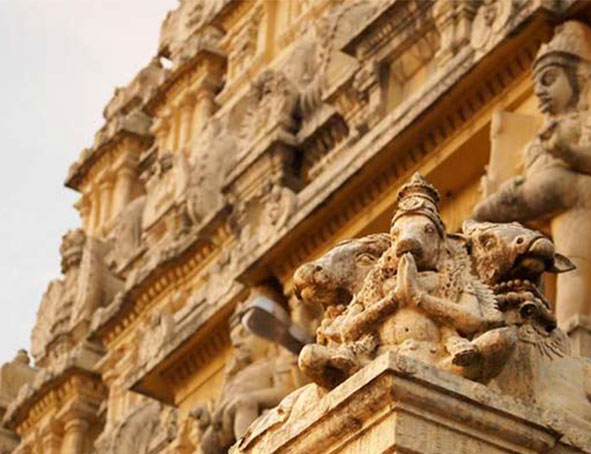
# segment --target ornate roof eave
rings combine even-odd
[[[389,0],[382,3],[380,8],[376,8],[373,14],[367,16],[363,22],[357,27],[354,32],[346,36],[346,39],[336,45],[341,51],[355,57],[359,52],[359,50],[365,43],[369,50],[376,52],[381,46],[372,41],[380,41],[397,34],[400,29],[416,26],[417,17],[419,17],[431,8],[435,0],[426,0],[416,1],[414,11],[410,6],[411,2],[402,2],[398,0]],[[370,44],[366,44],[368,40],[373,42]]]
[[[173,243],[159,250],[157,254],[149,261],[146,267],[130,272],[126,283],[126,287],[109,306],[96,313],[91,326],[91,335],[103,339],[114,333],[114,328],[128,315],[132,313],[138,315],[138,301],[142,296],[151,301],[157,292],[156,287],[162,291],[167,285],[160,285],[164,281],[170,282],[166,275],[171,272],[189,272],[196,267],[200,267],[202,263],[195,259],[195,254],[210,255],[215,248],[212,239],[216,230],[220,228],[227,216],[229,207],[224,206],[206,219],[193,231],[182,237]]]
[[[210,305],[192,305],[191,309],[175,326],[174,336],[162,349],[157,356],[150,358],[150,361],[137,369],[134,374],[130,375],[123,385],[125,388],[156,399],[170,405],[174,405],[174,392],[167,380],[167,376],[171,375],[181,379],[172,369],[180,369],[187,370],[200,367],[199,360],[215,354],[220,345],[213,337],[220,334],[220,321],[226,326],[225,322],[234,309],[236,303],[245,293],[247,286],[235,281],[233,287],[221,298],[215,301]],[[213,345],[202,346],[205,335]]]
[[[198,66],[200,62],[213,62],[213,64],[226,65],[227,58],[220,50],[213,46],[209,45],[203,45],[198,47],[194,54],[186,58],[177,66],[171,69],[163,83],[152,91],[146,102],[145,111],[152,115],[154,115],[158,108],[165,102],[167,95],[172,87],[186,75],[193,71]]]
[[[224,5],[211,17],[209,22],[213,25],[217,26],[226,31],[229,29],[236,19],[241,9],[248,9],[255,2],[252,0],[217,0]]]
[[[504,45],[489,48],[485,54],[476,55],[475,50],[469,49],[459,54],[444,68],[383,119],[348,150],[347,159],[332,168],[330,172],[325,172],[298,194],[298,211],[286,224],[273,241],[269,241],[265,246],[244,254],[249,257],[250,263],[243,262],[243,269],[237,272],[237,278],[243,282],[260,273],[260,268],[274,264],[280,255],[293,274],[294,267],[312,254],[313,244],[322,244],[322,238],[329,236],[328,232],[321,232],[303,241],[304,225],[309,225],[333,210],[337,200],[343,200],[335,195],[349,190],[353,184],[353,177],[388,156],[390,173],[395,179],[409,170],[408,162],[412,163],[411,171],[418,169],[419,159],[439,145],[443,139],[440,133],[443,129],[436,122],[450,124],[444,115],[437,121],[435,114],[444,101],[449,105],[449,99],[456,97],[462,100],[457,111],[453,111],[455,128],[463,124],[462,115],[479,104],[480,94],[468,96],[465,91],[466,74],[473,80],[483,73],[490,74],[490,62],[494,55],[507,55],[507,49],[511,48],[509,55],[514,55],[514,59],[506,60],[507,65],[513,64],[514,60],[531,54],[531,48],[535,43],[533,30],[550,30],[551,24],[548,20],[548,9],[537,0],[533,0],[528,9],[503,32],[503,36],[514,36],[513,40],[503,40]],[[354,196],[349,207],[342,207],[341,212],[350,212],[351,216],[361,211],[362,200]],[[409,148],[408,139],[418,130],[429,130],[428,134],[423,132],[417,136],[422,138],[416,149]],[[331,236],[344,227],[345,221],[334,220],[334,226],[325,226],[324,230],[331,230]],[[518,43],[522,43],[525,52],[517,55]],[[377,183],[368,186],[367,193],[372,188],[383,187]],[[404,149],[398,149],[397,144],[405,143]],[[297,244],[296,252],[291,253],[293,244]],[[523,73],[515,72],[514,78]],[[463,114],[456,113],[461,109]],[[375,198],[366,196],[368,200]]]
[[[1,425],[8,429],[15,430],[27,417],[32,407],[39,402],[53,390],[57,389],[71,377],[77,375],[89,376],[100,380],[100,374],[96,371],[95,365],[105,352],[95,344],[85,343],[78,349],[64,357],[53,369],[41,369],[31,384],[27,384],[22,387],[17,397],[8,406]]]
[[[126,138],[134,138],[148,146],[153,140],[153,136],[149,131],[151,123],[151,119],[146,115],[142,113],[140,114],[148,119],[145,126],[138,128],[131,126],[124,121],[116,123],[112,131],[101,137],[101,132],[109,130],[107,129],[101,129],[97,135],[97,142],[93,148],[84,150],[81,154],[81,159],[71,165],[65,181],[65,186],[74,190],[79,191],[82,184],[96,163],[100,161],[103,156]]]

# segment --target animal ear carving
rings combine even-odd
[[[462,225],[462,232],[466,234],[467,233],[474,229],[479,223],[479,222],[472,219],[467,219],[469,220],[465,220]]]
[[[559,253],[555,253],[554,259],[554,263],[552,267],[549,271],[557,274],[567,272],[576,269],[575,264],[567,257]]]

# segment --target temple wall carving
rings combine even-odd
[[[117,88],[103,112],[104,125],[70,168],[64,184],[79,193],[80,226],[65,234],[60,251],[62,276],[50,282],[41,300],[31,340],[32,365],[24,351],[0,369],[0,452],[25,454],[159,454],[428,452],[590,452],[591,394],[589,286],[588,167],[591,70],[591,14],[586,0],[350,0],[182,0],[163,20],[155,56],[126,86]]]

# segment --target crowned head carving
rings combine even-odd
[[[393,251],[397,259],[407,253],[412,253],[419,270],[426,270],[435,268],[439,258],[440,246],[445,236],[445,227],[438,210],[439,196],[438,191],[419,174],[415,173],[410,181],[402,187],[398,195],[398,208],[393,217],[390,231]]]
[[[245,305],[239,304],[231,317],[229,322],[230,328],[230,337],[232,345],[236,352],[234,359],[238,362],[234,366],[240,368],[245,366],[250,363],[266,357],[269,349],[272,344],[266,340],[250,332],[242,323],[242,318],[245,313]]]
[[[62,243],[60,247],[61,261],[61,269],[64,274],[68,272],[68,270],[80,264],[82,257],[84,246],[86,242],[86,233],[81,229],[75,229],[67,232],[62,238]]]
[[[552,116],[563,114],[588,108],[590,92],[589,88],[591,77],[591,29],[585,24],[575,21],[569,21],[558,27],[552,40],[541,47],[534,63],[534,71],[535,91],[540,103],[540,109],[545,113]]]

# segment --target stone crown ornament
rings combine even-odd
[[[440,235],[445,237],[445,227],[439,214],[438,205],[440,198],[439,193],[435,187],[428,183],[418,172],[413,175],[410,181],[403,186],[398,194],[397,201],[397,209],[392,220],[392,225],[399,219],[404,216],[418,214],[425,216],[431,220],[436,226]]]
[[[69,269],[72,264],[75,264],[81,260],[84,246],[86,241],[86,235],[82,229],[69,230],[63,237],[60,249],[60,253],[62,258],[61,263],[62,272],[64,273]]]
[[[537,55],[533,66],[537,68],[545,66],[551,62],[556,64],[556,59],[564,60],[564,63],[569,64],[568,58],[573,56],[583,61],[591,63],[591,30],[585,24],[575,21],[570,21],[557,28],[553,38],[549,43],[542,45]]]

